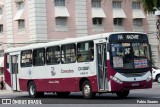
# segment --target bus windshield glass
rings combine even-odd
[[[113,63],[113,66],[116,70],[116,68],[123,69],[132,69],[145,68],[149,67],[150,62],[149,45],[150,44],[144,43],[112,43],[111,46],[111,54],[112,58],[111,59]]]

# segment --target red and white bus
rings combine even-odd
[[[131,89],[146,89],[152,87],[151,68],[151,53],[147,35],[143,33],[129,32],[114,32],[112,33],[106,33],[76,38],[71,38],[63,40],[46,43],[38,44],[32,44],[27,46],[21,47],[11,48],[6,50],[4,56],[4,64],[6,88],[13,91],[28,91],[30,97],[39,97],[44,95],[44,92],[56,92],[57,95],[65,96],[70,94],[70,92],[78,92],[82,91],[84,98],[91,98],[97,93],[116,93],[120,97],[127,97]]]

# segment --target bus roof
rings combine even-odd
[[[138,32],[111,32],[109,33],[104,33],[92,35],[87,36],[83,37],[71,38],[67,38],[62,40],[49,42],[47,43],[40,43],[32,44],[20,47],[15,47],[9,48],[5,50],[5,53],[14,52],[25,50],[34,49],[45,47],[48,47],[53,46],[66,44],[80,42],[86,41],[99,39],[104,38],[108,38],[111,34],[126,33],[139,33],[144,34],[146,33]]]

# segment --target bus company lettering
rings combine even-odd
[[[70,70],[69,68],[69,70],[65,70],[61,69],[61,73],[74,73],[74,70]]]
[[[78,67],[78,70],[81,71],[89,70],[89,66],[85,66],[87,67]]]
[[[58,80],[55,80],[51,81],[47,81],[51,84],[59,84],[59,81]]]
[[[127,34],[126,39],[139,39],[139,35],[128,35]]]

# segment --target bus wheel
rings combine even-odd
[[[82,93],[84,98],[89,99],[93,98],[95,95],[96,94],[92,92],[92,88],[90,82],[87,80],[83,82],[82,87]]]
[[[29,96],[33,98],[42,97],[44,94],[44,92],[37,92],[36,90],[36,86],[34,82],[32,81],[31,81],[28,86],[28,88]]]
[[[65,97],[69,95],[71,93],[69,92],[56,92],[57,95],[61,97]]]
[[[130,91],[129,90],[125,90],[125,91],[118,92],[116,93],[118,97],[122,98],[126,98],[129,94]]]

